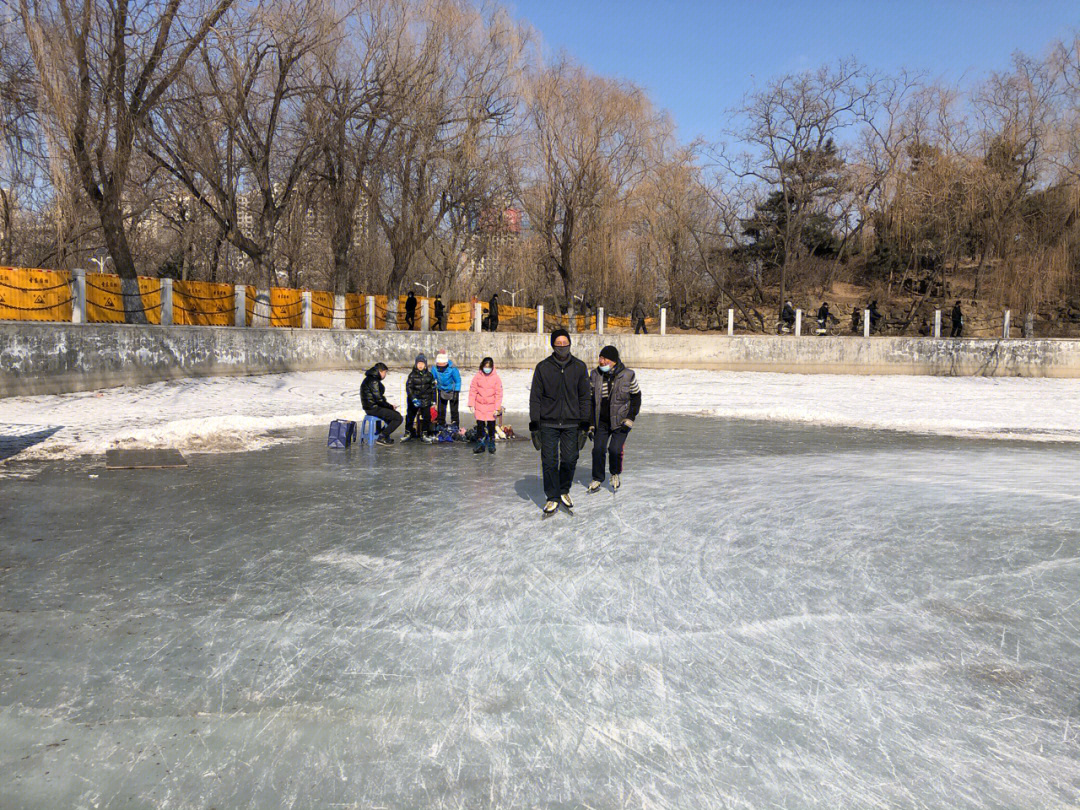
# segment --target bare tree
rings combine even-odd
[[[559,279],[568,311],[573,312],[580,270],[577,264],[590,227],[604,221],[601,209],[623,205],[646,171],[645,146],[660,124],[645,94],[634,86],[590,74],[585,69],[564,58],[552,66],[538,71],[530,80],[527,92],[529,158],[518,182],[521,197],[540,242],[542,268]]]
[[[274,246],[279,226],[305,173],[317,157],[315,130],[317,88],[313,82],[314,51],[332,34],[335,23],[318,0],[297,0],[261,8],[246,20],[234,19],[207,37],[193,63],[154,118],[146,142],[148,154],[202,205],[230,242],[250,260],[255,278],[268,285],[275,284]]]
[[[20,14],[38,72],[50,122],[69,151],[81,189],[94,206],[101,223],[103,238],[120,277],[133,280],[137,273],[125,226],[124,212],[135,139],[200,44],[230,6],[233,0],[70,0],[19,0]],[[129,318],[142,320],[140,298],[124,295]]]

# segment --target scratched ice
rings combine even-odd
[[[249,453],[193,456],[189,470],[104,473],[89,462],[64,462],[32,477],[0,480],[0,795],[3,808],[77,807],[650,808],[1076,808],[1080,803],[1080,527],[1080,455],[1075,444],[995,442],[695,417],[645,416],[629,440],[623,490],[589,496],[576,487],[577,513],[540,521],[536,455],[526,441],[477,459],[463,447],[411,446],[328,453],[320,429],[303,441]]]

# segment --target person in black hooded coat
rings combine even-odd
[[[402,416],[386,399],[383,381],[387,375],[388,367],[379,361],[365,373],[365,378],[360,387],[361,403],[366,414],[378,418],[384,422],[384,427],[377,440],[376,444],[389,445],[393,443],[392,434],[402,423]]]
[[[431,408],[435,401],[436,389],[436,380],[427,365],[426,355],[418,353],[413,368],[406,381],[406,393],[408,400],[406,423],[408,435],[414,438],[426,438],[431,432]]]

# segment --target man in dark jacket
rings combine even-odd
[[[570,335],[565,329],[556,329],[551,336],[553,354],[536,365],[530,393],[530,430],[534,447],[541,452],[544,488],[547,501],[544,507],[545,516],[555,513],[560,503],[569,510],[574,506],[569,494],[580,450],[584,446],[591,423],[592,400],[587,367],[583,361],[570,354]]]
[[[406,423],[407,437],[418,438],[424,441],[431,441],[431,408],[435,400],[436,382],[432,372],[428,369],[425,355],[418,353],[413,368],[406,381],[406,393],[408,400]]]
[[[879,328],[879,324],[883,317],[878,309],[878,305],[876,299],[872,300],[868,308],[868,312],[870,323],[870,327],[871,333],[877,333]]]
[[[640,410],[642,396],[634,372],[623,365],[616,347],[607,345],[599,352],[599,364],[590,377],[593,407],[593,416],[590,434],[594,442],[592,457],[592,480],[587,491],[593,493],[599,490],[605,478],[605,459],[609,461],[612,489],[617,490],[621,484],[622,464],[624,443]]]
[[[413,291],[409,291],[405,304],[405,318],[407,326],[410,331],[414,330],[417,304],[417,300]]]
[[[441,299],[441,295],[436,295],[434,302],[435,330],[445,330],[445,306]]]
[[[367,371],[360,388],[361,402],[364,412],[383,421],[384,427],[377,439],[375,444],[384,445],[393,445],[393,440],[390,435],[402,424],[402,418],[399,412],[385,399],[385,388],[383,383],[388,371],[387,365],[379,362]]]
[[[494,293],[489,302],[489,317],[488,315],[489,330],[493,332],[498,331],[499,317],[499,306],[497,293]]]
[[[644,307],[639,302],[635,302],[631,312],[631,318],[634,328],[634,334],[648,334],[646,326],[646,319]]]
[[[962,337],[963,329],[963,314],[961,308],[961,301],[957,300],[951,312],[952,328],[950,337],[957,338]]]

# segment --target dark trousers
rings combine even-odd
[[[411,401],[407,409],[406,426],[406,432],[410,435],[417,437],[431,432],[430,403],[423,404],[419,406],[414,406]],[[417,419],[420,423],[417,429]]]
[[[578,427],[563,428],[540,426],[542,472],[545,494],[548,500],[557,500],[560,495],[569,493],[578,460]]]
[[[634,334],[639,334],[641,333],[648,334],[644,319],[640,319],[636,321]]]
[[[447,405],[449,402],[451,418],[451,424],[460,425],[459,412],[459,402],[457,398],[450,400],[445,400],[440,398],[438,401],[438,418],[437,420],[439,425],[446,425],[446,419]]]
[[[366,412],[368,415],[373,416],[381,420],[385,423],[384,427],[381,433],[383,437],[389,438],[394,431],[401,425],[403,420],[401,414],[396,410],[392,408],[379,407]]]
[[[415,312],[406,310],[405,319],[407,326],[410,331],[415,329]]]
[[[609,462],[611,475],[621,475],[622,468],[624,444],[629,432],[628,428],[621,426],[613,431],[606,422],[600,422],[595,429],[592,457],[592,479],[601,482],[605,480],[605,459]]]
[[[495,420],[482,421],[477,420],[476,425],[476,437],[478,442],[482,442],[486,440],[495,441]]]
[[[442,312],[438,314],[436,314],[434,324],[433,331],[445,331],[445,324],[444,322],[445,316]]]
[[[962,336],[963,328],[962,323],[953,322],[951,333],[950,337],[957,338]]]

